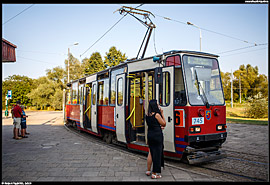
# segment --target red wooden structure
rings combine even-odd
[[[16,47],[17,49],[17,46],[6,40],[2,38],[2,62],[16,62],[15,49]]]

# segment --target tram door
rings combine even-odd
[[[97,81],[94,81],[92,84],[92,96],[91,100],[92,98],[91,105],[91,123],[92,131],[96,133],[98,133],[97,126]]]
[[[175,152],[174,135],[174,84],[174,66],[171,66],[167,67],[163,67],[162,70],[162,83],[156,84],[156,96],[164,112],[164,114],[166,122],[166,126],[163,131],[164,139],[164,150],[172,152]]]
[[[117,140],[122,142],[126,143],[125,130],[125,118],[126,120],[125,112],[126,114],[125,107],[125,97],[126,93],[125,90],[126,90],[125,86],[126,82],[125,78],[126,78],[124,73],[116,76],[116,96],[115,111],[116,129]]]
[[[80,122],[81,128],[84,128],[84,123],[83,125],[84,121],[84,97],[85,95],[84,84],[80,84],[79,87],[79,98],[78,96],[80,107]]]
[[[91,129],[91,96],[92,84],[87,84],[85,88],[85,107],[83,115],[84,113],[84,128],[87,129]]]

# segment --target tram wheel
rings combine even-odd
[[[104,134],[104,139],[103,137],[104,141],[108,144],[111,144],[112,142],[112,134],[107,132]]]

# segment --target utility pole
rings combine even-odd
[[[233,77],[232,68],[231,71],[231,108],[233,108]]]
[[[68,84],[69,82],[69,78],[70,80],[69,75],[69,66],[70,60],[69,62],[70,54],[70,48],[68,48]],[[76,42],[75,43],[69,46],[69,47],[80,44]]]
[[[191,25],[199,29],[200,33],[200,51],[202,51],[201,47],[202,45],[202,39],[201,28],[193,24],[194,23],[187,22],[188,25]]]
[[[240,72],[239,79],[239,86],[240,94],[239,92],[240,96],[240,105],[241,103],[241,74]]]
[[[68,84],[69,82],[69,57],[70,49],[68,47]]]

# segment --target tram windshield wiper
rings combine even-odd
[[[199,96],[201,97],[204,104],[205,104],[206,108],[210,108],[210,106],[206,96],[203,88],[198,79],[198,77],[196,69],[194,69],[195,73],[195,77],[197,84],[196,86],[198,91]],[[204,95],[201,95],[200,90],[201,87],[202,93]]]

